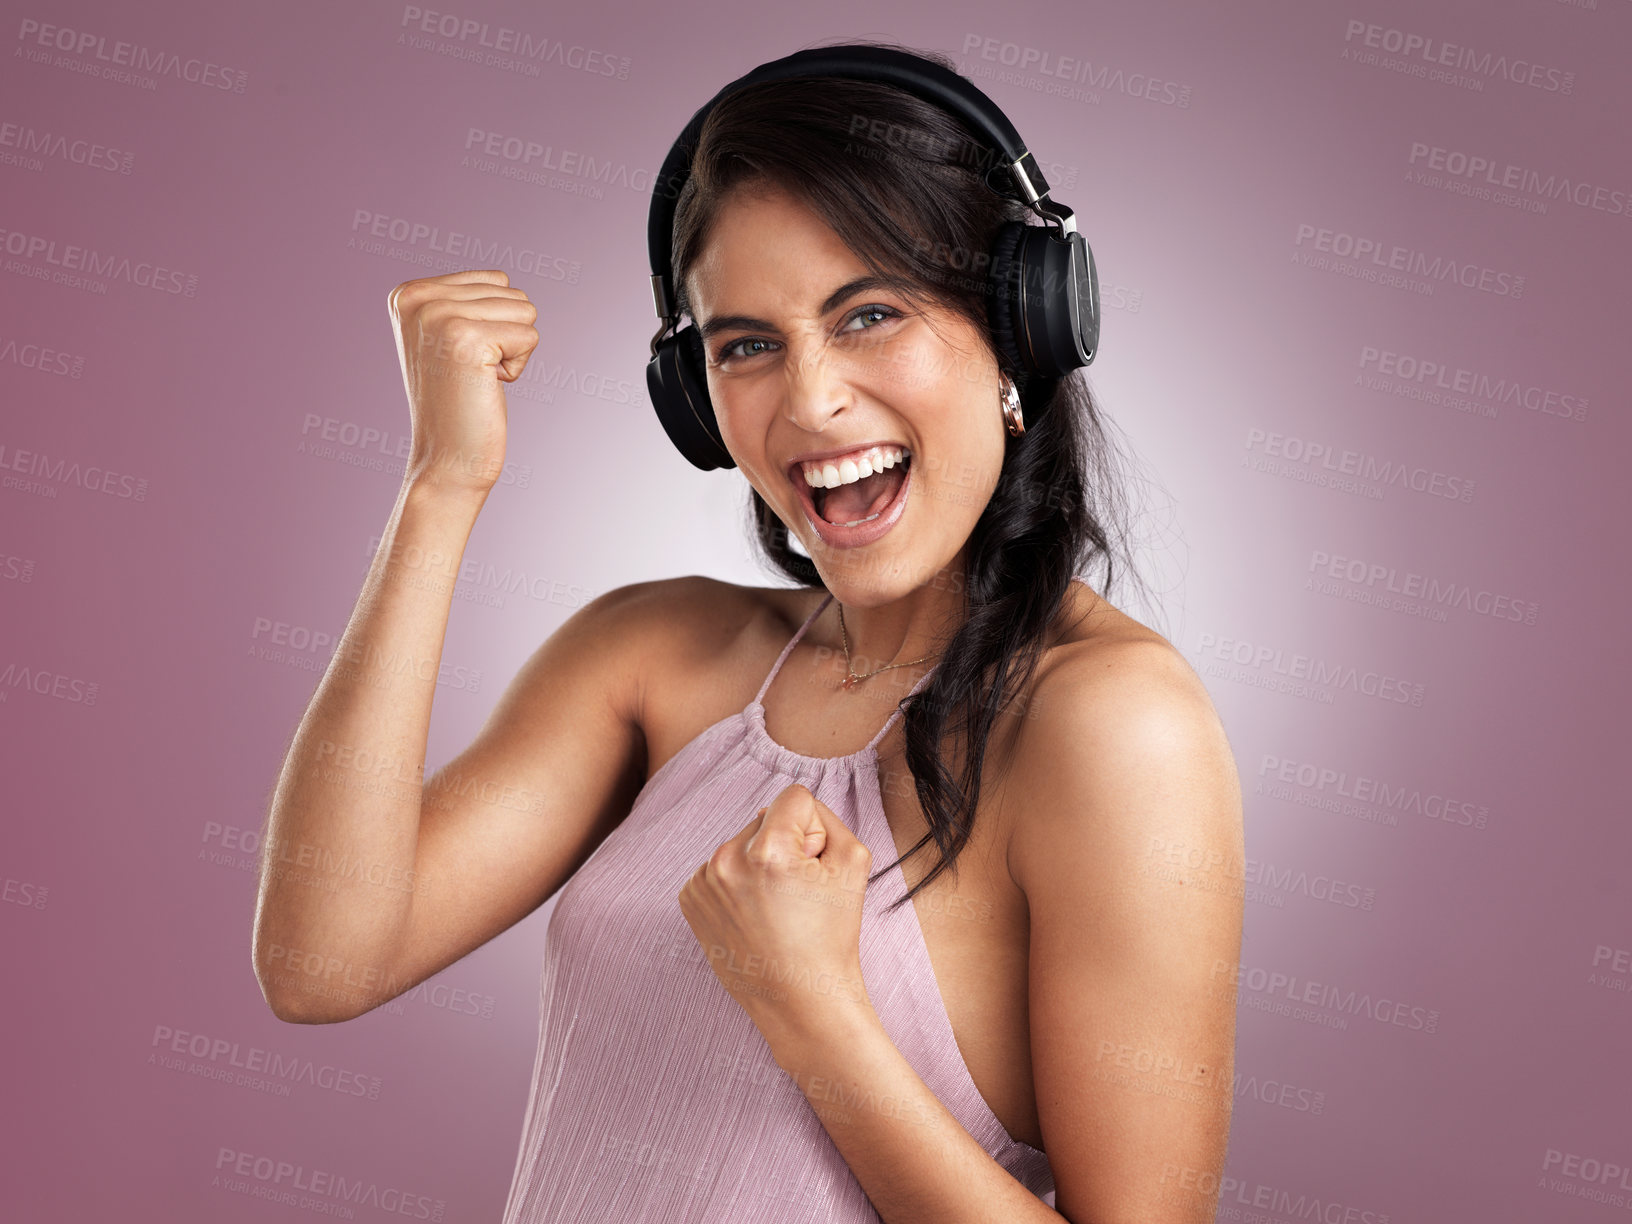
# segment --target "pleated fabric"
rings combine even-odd
[[[897,858],[878,786],[877,747],[901,712],[897,708],[865,748],[843,757],[808,758],[773,741],[766,731],[763,698],[790,652],[833,597],[829,594],[789,640],[748,707],[704,730],[649,778],[628,815],[564,885],[548,926],[540,984],[540,1026],[532,1082],[503,1224],[707,1222],[711,1224],[877,1224],[879,1217],[803,1093],[775,1061],[759,1030],[717,979],[679,908],[677,894],[698,865],[790,784],[802,783],[867,845],[876,868]],[[937,1098],[994,1159],[1040,1198],[1055,1189],[1047,1155],[1010,1136],[977,1091],[957,1046],[912,903],[884,912],[907,888],[899,865],[867,887],[859,935],[864,985],[887,1034]]]

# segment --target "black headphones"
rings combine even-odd
[[[707,390],[704,351],[695,325],[678,330],[671,276],[674,211],[706,116],[714,105],[738,88],[767,81],[810,76],[840,77],[891,84],[947,111],[985,141],[999,158],[984,177],[988,187],[1002,197],[1021,201],[1056,229],[1014,221],[1004,223],[994,241],[987,270],[992,292],[989,316],[994,344],[1014,369],[1052,380],[1093,361],[1100,329],[1097,275],[1089,243],[1076,229],[1072,210],[1049,199],[1047,182],[1004,113],[968,79],[920,56],[878,47],[854,44],[806,50],[766,63],[724,87],[692,117],[670,150],[655,181],[647,231],[652,290],[660,327],[651,342],[646,384],[654,407],[671,441],[694,466],[704,470],[736,466],[722,440]]]

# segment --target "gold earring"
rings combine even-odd
[[[1004,376],[1000,396],[1001,407],[1008,433],[1013,436],[1018,436],[1024,433],[1025,429],[1019,394],[1013,381]]]

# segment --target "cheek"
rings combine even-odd
[[[944,405],[967,393],[967,378],[963,363],[958,356],[932,337],[920,335],[883,346],[870,369],[876,385],[887,394],[905,401]]]
[[[773,503],[793,497],[781,474],[771,469],[766,450],[766,434],[769,418],[755,407],[753,395],[740,386],[727,386],[721,391],[710,385],[710,400],[722,440],[737,464],[738,470],[764,498],[768,493]]]
[[[995,356],[980,336],[960,321],[943,320],[934,327],[924,320],[890,344],[892,362],[907,370],[922,385],[935,388],[940,395],[965,398],[982,393],[983,388],[996,385],[997,369]]]
[[[727,447],[735,457],[751,441],[745,428],[747,412],[740,390],[716,380],[711,376],[708,383],[709,401],[716,424]]]
[[[979,514],[1000,480],[1005,450],[1005,433],[997,404],[970,400],[966,395],[951,405],[940,419],[936,434],[926,438],[924,443],[937,451],[939,459],[932,477],[939,498],[944,498],[948,509]]]

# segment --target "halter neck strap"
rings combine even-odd
[[[763,701],[771,685],[786,659],[814,622],[833,600],[833,596],[830,592],[807,617],[785,646],[762,683],[755,697],[755,702],[763,707]],[[903,712],[900,702],[915,694],[930,681],[939,663],[929,668],[898,703],[885,723],[861,751],[866,751],[876,748]]]

